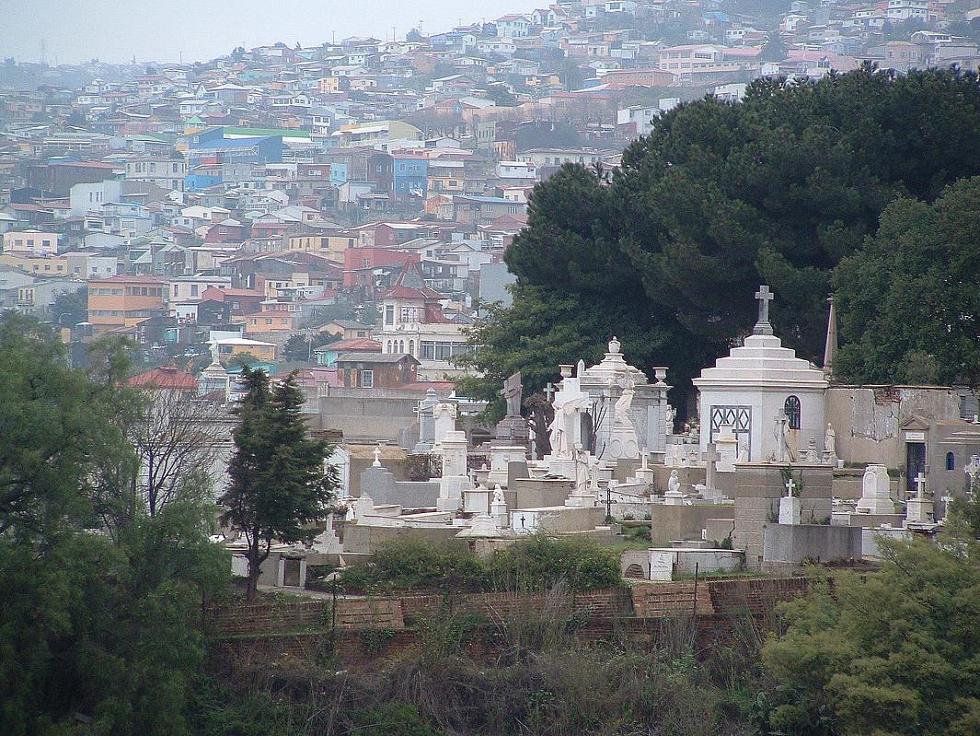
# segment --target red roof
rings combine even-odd
[[[417,289],[400,285],[395,285],[384,293],[383,298],[414,299],[419,299],[423,300],[440,298],[440,294],[427,287],[423,289]]]
[[[132,377],[125,383],[129,386],[134,387],[164,389],[172,389],[188,391],[196,391],[198,386],[198,380],[193,376],[172,366],[155,368],[149,371]]]
[[[353,338],[323,345],[319,350],[332,350],[346,352],[381,352],[382,348],[381,343],[371,339],[365,338]]]

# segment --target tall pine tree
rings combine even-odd
[[[330,453],[329,444],[309,437],[300,409],[304,399],[292,374],[270,388],[269,377],[262,371],[245,368],[242,375],[248,390],[238,410],[241,425],[234,431],[235,451],[227,469],[232,481],[219,501],[226,509],[221,521],[243,532],[247,545],[246,555],[248,562],[247,599],[255,599],[261,564],[268,558],[273,542],[293,543],[307,536],[309,524],[325,517],[337,479],[332,468],[325,468],[324,460]]]

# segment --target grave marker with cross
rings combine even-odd
[[[917,499],[924,499],[925,495],[926,485],[926,479],[923,473],[920,471],[914,480],[917,490]]]

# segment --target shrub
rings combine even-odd
[[[341,586],[344,591],[389,592],[403,591],[468,592],[549,590],[560,583],[577,592],[613,587],[620,584],[619,562],[615,553],[591,541],[534,536],[495,553],[487,562],[469,552],[450,545],[411,540],[391,542],[382,546],[368,562],[352,565],[342,571]]]
[[[342,572],[341,583],[344,590],[386,592],[404,590],[475,591],[484,590],[486,582],[486,565],[469,551],[455,548],[447,544],[439,544],[415,540],[392,541],[381,546],[368,562],[350,566]]]
[[[495,552],[490,561],[491,578],[499,589],[510,590],[548,590],[562,582],[572,591],[579,592],[615,587],[621,583],[618,556],[612,551],[601,547],[593,541],[573,539],[557,539],[544,536],[535,536],[527,540],[519,542],[503,550]]]

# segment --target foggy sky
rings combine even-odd
[[[228,53],[239,44],[249,47],[281,41],[292,46],[298,41],[304,46],[313,45],[353,35],[390,39],[393,25],[399,39],[421,20],[423,33],[447,30],[461,21],[489,20],[509,12],[524,12],[549,3],[543,0],[343,0],[0,0],[0,57],[14,56],[18,61],[39,61],[43,39],[48,63],[75,63],[95,58],[111,62],[129,61],[134,55],[138,61],[176,62],[181,55],[184,62],[201,61]]]

